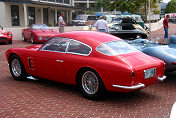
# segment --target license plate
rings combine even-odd
[[[145,77],[144,78],[146,79],[156,76],[156,68],[154,68],[150,69],[144,70],[144,75]]]

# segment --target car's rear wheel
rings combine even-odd
[[[34,38],[32,34],[31,37],[31,43],[34,44],[35,42],[34,43]]]
[[[20,81],[21,80],[25,80],[27,76],[24,66],[19,56],[15,55],[11,55],[13,56],[10,56],[9,61],[9,66],[12,77],[16,80]]]
[[[79,86],[83,95],[87,98],[89,99],[96,100],[102,98],[104,94],[105,89],[102,80],[97,72],[92,70],[87,70],[85,71],[84,71],[80,74],[79,79]]]

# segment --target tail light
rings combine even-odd
[[[174,65],[176,65],[176,61],[171,63]]]

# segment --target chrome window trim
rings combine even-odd
[[[65,38],[68,39],[68,43],[66,47],[65,52],[57,51],[47,50],[43,50],[43,48],[45,44],[38,50],[42,51],[53,52],[65,53],[78,55],[85,56],[89,56],[90,55],[92,51],[92,47],[87,44],[77,40],[68,38],[66,37],[58,37],[59,38],[63,38],[61,39]],[[89,54],[84,54],[78,53],[68,52],[68,49],[70,45],[71,40],[72,41],[74,41],[82,44],[88,47],[89,49],[90,47],[90,51]],[[55,38],[56,38],[56,37],[52,37]],[[52,40],[51,38],[50,40]]]
[[[57,52],[62,53],[67,53],[65,52],[58,51],[46,50],[42,50],[40,51],[52,52],[56,52],[59,53]]]
[[[79,55],[84,56],[89,56],[90,55],[92,51],[92,47],[87,44],[80,41],[74,40],[75,39],[70,39],[66,52],[66,53],[71,54]],[[71,40],[72,41],[74,41],[82,44],[88,47],[89,49],[90,47],[90,51],[89,54],[84,54],[71,52],[68,52],[68,49],[70,45]]]

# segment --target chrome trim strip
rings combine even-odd
[[[37,79],[32,76],[27,76],[27,79],[34,80],[39,80]]]
[[[164,74],[163,77],[159,77],[158,76],[157,81],[161,82],[165,80],[166,78],[166,76]]]
[[[132,90],[135,89],[133,90],[143,88],[145,87],[145,85],[141,83],[137,83],[139,84],[131,86],[127,86],[115,85],[111,85],[114,87],[124,89],[128,89]]]
[[[56,60],[56,62],[65,62],[62,60]]]

